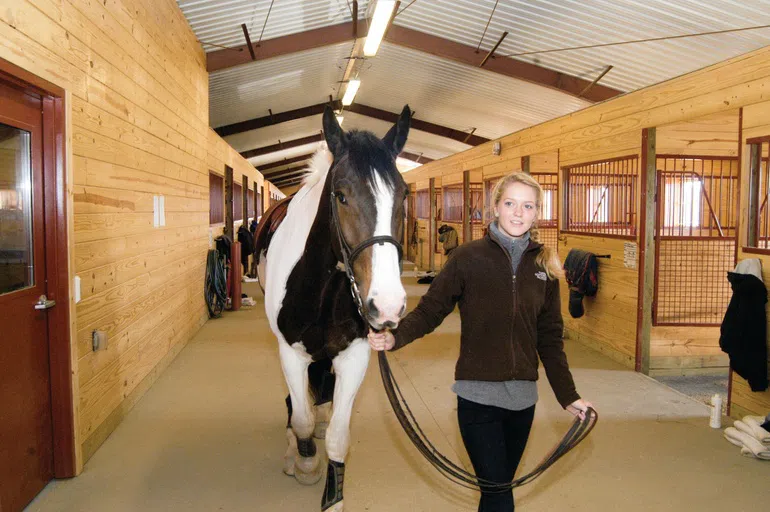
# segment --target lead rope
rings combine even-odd
[[[593,408],[588,409],[585,420],[576,417],[571,427],[557,446],[538,466],[525,476],[505,483],[494,482],[480,478],[454,463],[435,448],[420,427],[406,401],[392,373],[385,352],[381,351],[378,355],[381,376],[386,393],[396,416],[405,432],[417,449],[443,476],[463,487],[489,493],[497,493],[508,492],[512,489],[530,482],[536,478],[559,459],[585,439],[594,427],[599,416]]]

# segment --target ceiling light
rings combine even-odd
[[[378,0],[375,9],[364,47],[364,55],[368,57],[375,56],[382,40],[391,17],[395,4],[395,0]]]
[[[342,105],[347,106],[351,105],[356,94],[360,86],[360,80],[354,80],[349,80],[347,88],[342,100]]]

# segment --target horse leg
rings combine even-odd
[[[279,350],[282,367],[289,390],[290,404],[290,428],[287,428],[287,439],[289,443],[284,463],[284,472],[289,475],[293,474],[300,483],[307,485],[311,485],[317,482],[322,476],[322,469],[313,436],[315,418],[309,395],[308,368],[312,358],[305,350],[301,343],[290,346],[285,343],[279,343]]]
[[[362,382],[369,362],[370,350],[366,339],[359,338],[354,340],[346,349],[338,354],[333,361],[336,378],[331,420],[326,433],[326,448],[329,459],[327,470],[327,478],[322,501],[322,511],[343,512],[343,500],[344,462],[350,445],[350,420],[354,400]]]
[[[310,385],[315,403],[315,422],[314,437],[317,439],[324,439],[330,418],[331,410],[331,403],[333,396],[335,381],[335,375],[331,371],[332,367],[332,363],[330,359],[326,358],[321,360],[312,362],[308,370]]]

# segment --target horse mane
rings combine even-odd
[[[311,188],[323,180],[324,180],[331,166],[332,160],[332,155],[325,147],[321,147],[313,156],[308,167],[307,173],[302,181],[303,187]]]

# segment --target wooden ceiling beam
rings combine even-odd
[[[290,121],[323,114],[324,109],[327,105],[331,105],[333,109],[339,110],[342,106],[340,101],[332,101],[313,105],[279,113],[271,114],[265,116],[223,126],[214,129],[215,132],[222,137],[270,126]]]
[[[300,175],[300,176],[293,177],[289,179],[281,180],[277,181],[275,184],[277,187],[282,188],[287,186],[296,184],[300,182],[304,179],[304,175]]]
[[[329,103],[323,103],[315,105],[245,121],[221,127],[216,129],[217,133],[221,136],[233,135],[239,133],[305,117],[322,114],[324,107]],[[467,132],[412,118],[410,128],[451,139],[470,145],[475,146],[491,140]],[[392,123],[398,122],[399,114],[361,104],[354,103],[344,109],[351,112],[368,117]],[[246,159],[266,153],[252,153],[256,151],[261,151],[263,147],[239,153]],[[334,109],[341,106],[337,100],[330,103]],[[284,148],[296,146],[286,146],[293,141],[282,142]],[[274,167],[284,165],[277,162],[269,165]],[[259,169],[269,169],[263,166]]]
[[[298,165],[290,168],[275,172],[271,174],[264,174],[265,178],[272,181],[275,180],[282,179],[288,175],[295,175],[304,172],[308,169],[308,165]]]
[[[352,40],[354,31],[352,21],[344,23],[320,28],[266,40],[251,46],[254,52],[254,60],[258,61],[345,42]],[[207,69],[209,73],[247,63],[252,61],[248,45],[241,45],[233,48],[213,51],[206,54],[207,64]],[[367,34],[367,20],[357,20],[357,34]]]
[[[251,46],[254,51],[256,61],[287,55],[293,53],[354,40],[354,32],[360,39],[366,36],[368,19],[357,20],[355,33],[353,21],[262,41]],[[484,69],[510,77],[549,87],[577,97],[592,82],[531,63],[502,56],[494,55],[485,62]],[[397,25],[393,23],[385,36],[384,41],[478,68],[484,58],[473,47]],[[211,72],[252,62],[247,44],[229,49],[219,50],[207,53],[207,70]],[[585,94],[584,99],[596,102],[605,100],[624,93],[611,87],[596,84]]]
[[[323,141],[324,137],[322,133],[318,133],[318,134],[288,141],[279,142],[279,143],[250,150],[239,153],[246,159],[276,152],[300,146]]]
[[[487,142],[491,140],[486,138],[474,135],[469,135],[467,132],[412,118],[410,128],[459,141],[474,146]],[[399,114],[356,103],[354,103],[344,109],[351,112],[377,119],[393,123],[398,122]]]
[[[591,84],[591,80],[586,80],[530,63],[508,57],[498,56],[493,56],[484,64],[484,69],[510,77],[549,87],[574,96],[579,96],[582,91]],[[466,45],[397,25],[392,25],[384,38],[386,42],[409,48],[443,58],[475,67],[479,66],[483,58],[474,47]],[[584,99],[596,102],[605,100],[620,95],[623,91],[597,84],[585,93]]]
[[[300,155],[296,157],[290,158],[286,158],[258,166],[258,170],[265,175],[265,171],[278,167],[280,167],[303,161],[308,160],[313,156],[313,153],[307,153],[309,154]]]
[[[412,161],[416,163],[422,163],[420,164],[429,163],[435,160],[421,155],[403,151],[399,155],[399,157]]]

